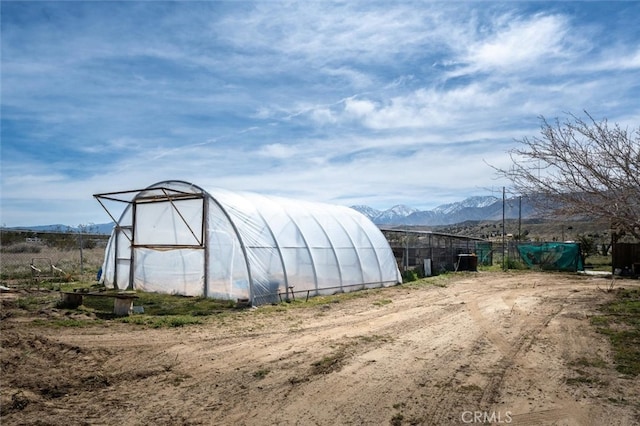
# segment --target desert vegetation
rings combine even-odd
[[[35,277],[45,285],[54,281],[85,281],[95,277],[104,259],[104,248],[108,239],[108,235],[92,234],[80,234],[71,231],[49,232],[20,231],[1,229],[0,234],[0,279],[4,284],[13,286],[27,283]]]

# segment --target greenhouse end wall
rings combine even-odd
[[[240,193],[218,189],[208,192],[194,185],[179,181],[165,181],[138,191],[129,191],[131,196],[108,245],[103,268],[104,284],[110,287],[209,297],[227,300],[248,299],[255,305],[277,302],[293,294],[309,296],[398,284],[401,279],[394,256],[385,237],[371,221],[356,211],[345,207],[279,198],[244,192]]]

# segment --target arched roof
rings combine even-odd
[[[268,295],[271,301],[274,292],[305,291],[317,294],[359,287],[394,284],[400,280],[395,259],[383,234],[368,218],[348,207],[214,188],[206,190],[189,182],[179,181],[163,181],[141,190],[96,195],[97,200],[106,199],[128,202],[128,206],[120,217],[118,224],[130,224],[132,231],[132,247],[141,251],[137,257],[132,255],[134,272],[143,268],[147,277],[151,267],[136,265],[138,259],[164,258],[166,262],[167,255],[154,254],[152,250],[182,249],[187,250],[204,249],[203,293],[207,295],[233,297],[233,286],[242,280],[247,283],[249,295],[259,305],[261,295]],[[230,281],[224,291],[215,290],[217,284]],[[145,285],[142,278],[134,277],[130,282]],[[237,257],[242,257],[245,262],[239,262]]]

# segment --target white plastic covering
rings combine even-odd
[[[135,194],[118,221],[107,247],[103,269],[103,282],[108,288],[131,289],[233,300],[248,299],[255,305],[276,302],[291,295],[292,290],[298,298],[373,287],[393,285],[402,282],[395,258],[385,237],[371,221],[356,211],[346,207],[266,196],[245,192],[232,192],[220,189],[205,191],[194,185],[179,181],[166,181],[151,186]]]

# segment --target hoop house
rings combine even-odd
[[[164,181],[144,189],[93,195],[116,223],[106,249],[102,279],[107,288],[130,289],[232,300],[248,300],[254,305],[276,302],[291,295],[309,296],[391,285],[402,282],[395,258],[385,237],[371,221],[356,211],[346,207],[266,196],[247,192],[233,192],[221,189],[206,191],[195,185],[181,181]],[[118,221],[114,218],[106,204],[113,201],[127,203]]]

